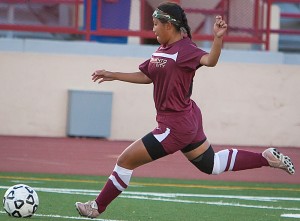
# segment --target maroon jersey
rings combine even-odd
[[[188,38],[183,38],[183,39],[166,46],[160,46],[155,53],[152,54],[152,57],[140,65],[139,69],[151,79],[154,85],[154,100],[157,113],[174,112],[184,112],[192,108],[192,102],[190,98],[192,90],[193,79],[196,71],[200,66],[200,60],[202,56],[206,54],[206,52],[200,49]]]

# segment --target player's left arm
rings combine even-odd
[[[223,20],[221,16],[216,16],[216,20],[214,24],[214,39],[210,53],[207,54],[202,56],[200,60],[200,64],[206,66],[210,67],[214,67],[217,63],[219,59],[221,52],[223,40],[223,37],[227,29],[227,25],[225,21]]]

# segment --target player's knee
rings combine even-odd
[[[129,157],[126,157],[126,156],[123,152],[117,159],[117,160],[116,164],[121,167],[126,168],[128,168],[129,164],[130,166],[130,162]]]
[[[191,159],[191,163],[195,166],[201,171],[207,174],[215,174],[213,173],[214,165],[214,155],[215,155],[212,147],[210,146],[205,152],[196,158],[192,160]]]

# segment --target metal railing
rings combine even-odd
[[[151,16],[150,11],[147,15],[147,10],[154,10],[149,5],[148,0],[140,0],[138,5],[134,10],[139,18],[139,26],[134,29],[126,28],[103,28],[103,24],[101,20],[105,4],[118,4],[119,0],[35,0],[0,0],[0,31],[53,33],[60,34],[67,34],[79,36],[84,40],[90,41],[92,36],[102,36],[125,37],[135,36],[144,39],[156,39],[151,29],[153,28],[146,24],[153,21],[145,16]],[[272,33],[294,35],[300,35],[300,30],[280,29],[271,29],[271,16],[272,4],[278,2],[293,3],[291,4],[299,3],[299,0],[265,0],[243,1],[221,0],[214,2],[216,3],[213,7],[201,8],[195,6],[191,7],[183,7],[188,16],[199,18],[199,21],[192,20],[194,23],[193,39],[197,41],[212,41],[213,37],[211,33],[205,31],[205,27],[210,18],[217,14],[221,14],[228,21],[229,25],[228,34],[224,37],[224,42],[233,43],[243,43],[264,45],[265,50],[270,50],[270,37]],[[40,13],[34,9],[44,6],[48,6],[48,10],[52,7],[56,9],[52,13],[57,16],[57,11],[59,5],[64,5],[71,10],[68,19],[70,20],[68,24],[51,23],[47,23],[47,19],[43,19],[43,13]],[[36,19],[36,22],[26,23],[26,14],[16,21],[14,11],[24,9],[30,14],[32,20]],[[281,13],[281,17],[296,19],[300,20],[300,14],[294,13]],[[248,19],[248,23],[239,16],[239,10],[243,10]],[[247,12],[246,7],[240,2],[252,2]],[[97,5],[97,12],[95,16],[95,1]],[[113,20],[114,15],[111,15]],[[92,28],[92,23],[95,24]]]

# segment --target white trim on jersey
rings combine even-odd
[[[169,58],[175,61],[176,62],[178,54],[178,52],[174,54],[170,54],[157,52],[158,53],[153,53],[152,56],[159,57]]]
[[[161,134],[154,134],[154,137],[160,142],[162,142],[170,133],[170,129],[168,128],[165,129],[167,130],[163,133]]]

